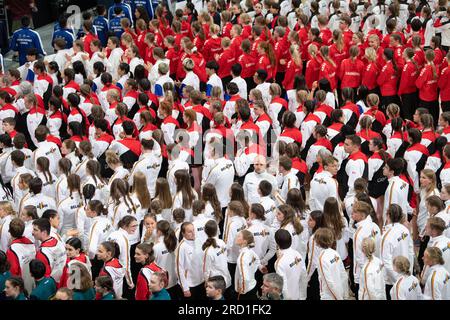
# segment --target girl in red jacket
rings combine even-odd
[[[288,62],[287,63],[287,67],[283,82],[282,83],[282,87],[287,91],[294,89],[294,79],[296,75],[300,75],[302,74],[303,64],[301,59],[300,54],[299,48],[295,45],[292,45],[289,50],[290,54],[290,58]]]
[[[440,91],[441,106],[443,112],[450,111],[450,52],[448,52],[444,60],[441,67],[441,71],[439,79],[438,84]]]
[[[328,46],[322,46],[320,49],[320,54],[323,59],[323,61],[320,68],[319,75],[319,80],[323,78],[325,78],[330,82],[331,88],[334,92],[337,86],[337,66],[335,62],[330,58],[329,53],[330,51]]]
[[[337,69],[336,71],[339,73],[340,66],[343,60],[348,58],[349,56],[347,47],[344,41],[343,35],[341,30],[336,30],[334,31],[333,32],[333,43],[329,48],[330,53],[329,54],[331,59],[335,62]]]
[[[362,85],[366,86],[370,93],[375,93],[379,94],[379,90],[377,82],[378,75],[380,70],[376,61],[377,59],[377,54],[374,48],[369,47],[365,49],[365,58],[367,61],[362,79]]]
[[[340,66],[339,73],[339,77],[341,81],[341,85],[340,88],[350,87],[356,90],[360,86],[364,70],[364,64],[358,59],[359,53],[359,48],[356,46],[352,46],[349,51],[350,53],[350,58],[343,60]]]
[[[135,300],[148,300],[152,294],[149,290],[149,285],[152,274],[156,272],[163,272],[165,271],[154,262],[155,259],[153,249],[153,244],[142,243],[137,245],[134,257],[137,263],[143,265],[142,269],[140,270],[137,278],[135,296]]]
[[[401,73],[400,83],[398,93],[401,99],[403,105],[402,110],[402,117],[406,119],[411,119],[417,107],[418,96],[417,95],[417,88],[415,82],[419,73],[418,70],[419,70],[417,61],[414,59],[415,53],[412,48],[406,48],[403,53],[403,57],[405,61],[404,67]]]
[[[434,63],[435,54],[433,50],[429,48],[425,54],[426,64],[420,73],[416,81],[416,85],[419,90],[419,106],[423,107],[428,109],[433,117],[434,123],[436,127],[437,125],[439,113],[438,94],[438,72]]]
[[[397,66],[394,60],[394,51],[389,48],[385,48],[383,54],[383,56],[386,63],[383,67],[377,79],[377,82],[380,87],[381,95],[381,106],[384,111],[389,103],[394,103],[400,105],[399,99],[397,95],[398,71]]]
[[[305,71],[305,77],[306,85],[308,89],[311,89],[314,82],[316,82],[320,79],[318,75],[323,61],[319,54],[318,53],[318,48],[316,45],[312,44],[308,47],[308,52],[311,58],[307,61]]]
[[[268,74],[266,82],[272,82],[276,73],[275,67],[276,65],[276,60],[274,52],[272,45],[268,42],[264,41],[259,44],[257,48],[258,54],[259,54],[259,58],[256,64],[256,70],[261,69],[265,70]]]

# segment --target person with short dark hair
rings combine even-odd
[[[35,257],[44,263],[45,267],[45,277],[52,277],[55,281],[59,282],[66,260],[66,253],[64,245],[62,242],[50,236],[51,227],[50,220],[43,218],[39,218],[33,222],[33,235],[36,240],[41,242],[40,246]]]
[[[56,285],[55,280],[51,277],[45,277],[46,267],[43,262],[37,259],[30,260],[29,266],[30,272],[32,276],[35,280],[35,288],[31,291],[30,296],[30,300],[49,300],[56,292]]]
[[[343,200],[347,193],[353,190],[354,181],[358,178],[362,177],[367,179],[368,175],[368,159],[366,155],[360,151],[361,145],[361,138],[356,135],[350,135],[345,138],[344,145],[344,150],[349,156],[341,162],[340,168],[337,175],[337,179],[339,183],[339,195]]]
[[[24,65],[27,61],[32,62],[27,57],[29,54],[29,49],[34,49],[36,54],[33,54],[36,60],[38,54],[45,56],[46,52],[44,51],[41,39],[39,33],[31,29],[31,18],[28,16],[22,16],[21,21],[21,28],[13,33],[10,45],[10,50],[18,52],[19,58],[19,64],[20,66]]]
[[[211,277],[206,280],[206,294],[209,299],[214,300],[225,300],[224,297],[224,293],[226,288],[225,285],[225,281],[223,277],[219,275],[220,276],[215,276]]]
[[[24,207],[28,205],[34,205],[37,209],[38,216],[41,217],[45,210],[50,209],[56,210],[57,208],[56,204],[55,199],[48,196],[42,193],[43,182],[40,178],[35,177],[30,180],[29,186],[29,193],[24,196],[20,202],[19,207],[20,212]]]
[[[125,121],[121,123],[123,132],[119,135],[123,136],[123,138],[119,140],[113,140],[110,146],[109,150],[116,152],[123,164],[124,168],[131,169],[140,156],[142,151],[140,141],[135,138],[137,135],[137,131],[135,123],[129,119],[125,117]]]

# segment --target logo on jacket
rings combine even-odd
[[[339,256],[336,255],[333,259],[330,260],[330,264],[332,264],[339,261]]]
[[[413,282],[411,286],[408,290],[410,292],[414,290],[416,290],[414,289],[418,286],[418,282]]]
[[[407,238],[408,236],[408,234],[403,232],[402,233],[398,239],[396,240],[399,242]]]
[[[292,263],[290,264],[289,265],[290,269],[291,268],[294,266],[299,264],[302,260],[300,257],[296,257]]]

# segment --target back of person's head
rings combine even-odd
[[[33,278],[37,280],[42,278],[45,276],[46,268],[46,267],[42,261],[37,259],[34,259],[30,261],[29,266],[30,273]]]
[[[275,240],[279,248],[282,250],[290,248],[292,243],[292,239],[291,235],[288,230],[282,229],[280,229],[275,232]]]

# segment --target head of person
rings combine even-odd
[[[40,218],[34,221],[33,222],[33,229],[32,234],[35,239],[41,241],[47,240],[49,238],[51,229],[51,225],[49,219],[44,218]]]
[[[106,276],[100,276],[96,278],[95,283],[95,291],[103,296],[108,293],[113,292],[114,292],[113,282],[112,278],[108,275]]]
[[[154,272],[156,273],[152,273],[149,284],[149,288],[150,292],[155,293],[159,292],[165,287],[166,283],[166,274],[163,272]]]
[[[155,257],[154,258],[153,246],[152,244],[144,243],[139,243],[136,248],[134,257],[136,262],[143,265],[147,265],[154,261]]]
[[[317,245],[323,249],[334,248],[336,244],[335,239],[335,237],[333,231],[329,228],[320,228],[315,232],[314,237],[315,242],[316,241]]]
[[[24,281],[21,277],[15,276],[13,276],[6,280],[5,285],[5,290],[4,290],[6,297],[13,299],[16,299],[19,295],[24,293],[25,289],[24,285]]]
[[[69,289],[70,288],[62,287],[64,288],[59,288],[56,293],[52,300],[60,300],[62,301],[73,300],[73,290]]]
[[[46,267],[42,261],[37,259],[34,259],[30,261],[29,266],[30,273],[33,278],[37,281],[45,277]]]
[[[218,300],[222,298],[224,293],[226,289],[226,283],[224,277],[220,275],[216,275],[218,276],[213,276],[207,279],[205,289],[206,287],[206,293],[207,297],[213,300]]]
[[[352,219],[357,223],[364,220],[369,216],[372,209],[369,204],[366,203],[361,201],[357,201],[353,204],[352,211]]]
[[[281,300],[283,288],[283,277],[276,273],[268,273],[263,276],[263,284],[261,288],[262,297],[260,298],[263,300]]]
[[[344,149],[346,153],[351,154],[358,152],[361,146],[361,139],[359,136],[355,135],[350,135],[345,138],[344,145]]]
[[[428,247],[425,251],[423,258],[423,260],[424,264],[431,267],[431,266],[438,265],[442,265],[445,263],[441,249],[437,247]]]

